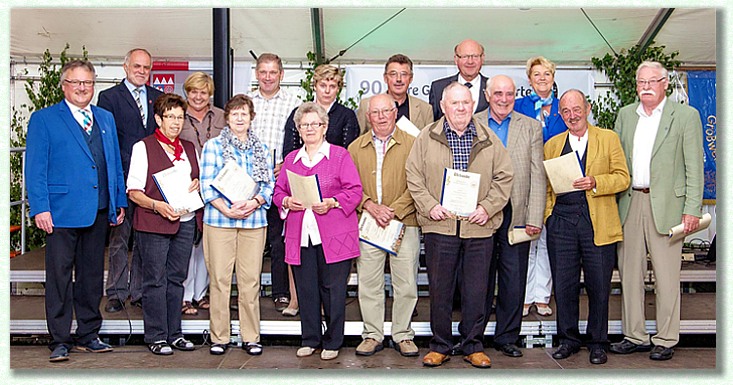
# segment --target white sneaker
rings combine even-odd
[[[296,356],[299,357],[307,357],[312,355],[316,350],[316,349],[311,347],[305,346],[303,346],[296,351]]]
[[[322,360],[331,360],[337,358],[339,354],[339,350],[333,350],[323,349],[320,356]]]

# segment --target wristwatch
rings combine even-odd
[[[333,200],[334,198],[335,204],[334,208],[335,206],[335,208],[339,208],[341,207],[339,202],[338,201],[335,197],[332,197]]]

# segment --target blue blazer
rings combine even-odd
[[[547,126],[543,128],[543,140],[545,144],[550,138],[567,130],[567,126],[559,114],[559,102],[558,98],[554,98],[551,108]],[[536,117],[534,103],[529,97],[523,97],[515,101],[514,110],[528,116],[534,120]]]
[[[435,80],[431,84],[429,95],[429,103],[433,109],[434,122],[442,117],[443,113],[440,107],[440,102],[444,88],[454,81],[458,81],[458,74],[456,74],[451,76]],[[488,78],[481,74],[479,74],[480,78],[480,85],[478,106],[477,107],[475,113],[478,113],[487,109],[489,105],[485,97],[485,93],[484,92]]]
[[[55,227],[78,228],[91,226],[97,217],[99,193],[96,187],[98,180],[96,166],[81,129],[66,103],[62,102],[35,112],[30,117],[27,136],[25,175],[31,216],[47,211],[51,213]],[[100,129],[107,169],[109,198],[108,207],[108,218],[110,223],[116,223],[117,209],[121,207],[127,207],[124,179],[121,164],[115,123],[111,113],[92,104],[91,108],[95,122]]]
[[[105,109],[112,113],[114,117],[120,149],[120,153],[125,179],[129,171],[129,167],[133,144],[148,136],[152,135],[156,127],[156,123],[154,117],[154,103],[163,93],[157,89],[146,85],[147,103],[148,110],[146,128],[142,123],[139,110],[135,101],[132,95],[124,83],[124,82],[103,91],[99,94],[97,106]]]

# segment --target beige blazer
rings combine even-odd
[[[510,198],[512,209],[511,227],[530,225],[537,227],[542,227],[546,196],[546,177],[543,162],[544,158],[543,149],[543,135],[541,123],[518,112],[511,112],[507,141],[507,147],[514,171],[513,185]],[[474,115],[475,120],[488,125],[489,110],[485,110]]]

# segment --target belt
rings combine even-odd
[[[645,194],[647,194],[651,191],[650,190],[648,187],[642,188],[635,188],[635,186],[632,190],[641,192]]]

